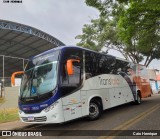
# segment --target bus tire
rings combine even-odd
[[[95,100],[94,100],[90,102],[89,107],[89,114],[88,119],[91,120],[96,120],[100,118],[98,117],[100,117],[102,113],[102,109],[100,105],[100,103]]]
[[[141,97],[140,93],[137,93],[137,100],[134,102],[138,105],[141,104]]]

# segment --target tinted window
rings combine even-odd
[[[115,63],[115,59],[114,57],[105,55],[92,52],[86,51],[85,54],[85,65],[86,79],[102,74],[112,74],[114,67]]]
[[[117,74],[121,72],[126,73],[127,75],[128,71],[129,67],[130,69],[130,63],[128,62],[116,59],[115,68],[114,69],[114,73]]]
[[[62,54],[61,66],[61,70],[60,74],[61,73],[60,77],[61,83],[61,91],[63,95],[67,95],[67,94],[72,92],[81,86],[83,79],[83,57],[82,50],[74,49],[73,49],[69,48],[71,49],[66,49]],[[74,74],[72,75],[68,75],[66,67],[67,60],[68,60],[71,59],[80,60],[80,62],[73,62],[73,66]]]
[[[99,73],[102,74],[112,74],[114,69],[115,63],[115,58],[111,56],[101,55],[101,58],[99,64]]]
[[[86,77],[87,79],[93,76],[96,76],[98,73],[98,69],[99,59],[99,55],[95,53],[91,52],[85,52],[85,67]]]

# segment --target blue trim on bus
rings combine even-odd
[[[83,47],[77,46],[62,46],[54,48],[53,48],[44,52],[30,58],[30,60],[39,56],[41,56],[52,52],[58,50],[62,50],[62,51],[69,48],[72,48],[75,49],[73,48],[77,49],[84,50],[96,53],[101,54],[103,54],[98,52],[97,52],[93,50],[88,49]],[[105,54],[103,55],[105,55],[114,57],[116,57],[111,55]],[[124,61],[125,61],[125,60],[124,59]]]
[[[119,76],[120,75],[125,79],[129,86],[134,97],[134,100],[136,100],[136,84],[133,80],[133,83],[130,78],[127,74],[123,72],[119,72]]]
[[[60,98],[61,98],[60,94],[58,90],[57,88],[57,90],[53,96],[47,100],[45,101],[39,102],[41,103],[31,104],[20,104],[19,102],[19,109],[26,113],[36,113],[41,112],[41,111],[49,106],[55,102]]]

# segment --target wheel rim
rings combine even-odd
[[[94,117],[98,116],[99,112],[98,106],[94,103],[91,103],[89,109],[89,114],[91,118],[95,118]]]

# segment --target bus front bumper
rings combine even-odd
[[[60,123],[64,122],[64,118],[62,108],[62,104],[60,103],[57,105],[52,109],[46,112],[47,111],[43,110],[39,113],[33,113],[27,114],[22,111],[19,111],[19,116],[21,121],[25,123]],[[59,102],[61,102],[60,100]]]

